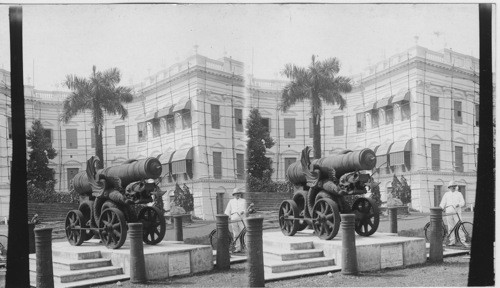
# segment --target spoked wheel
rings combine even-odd
[[[339,211],[338,206],[333,200],[326,198],[322,198],[317,201],[313,207],[313,227],[317,235],[320,239],[329,240],[334,238],[337,234],[339,229],[340,223],[340,215]]]
[[[426,242],[430,242],[431,235],[431,231],[430,226],[431,222],[428,222],[424,227],[424,233],[426,241]],[[443,230],[442,238],[444,244],[446,241],[448,232],[446,227],[443,222],[442,228]]]
[[[296,204],[293,200],[286,200],[281,203],[279,211],[279,222],[282,233],[287,236],[293,236],[297,231],[299,227],[299,221],[292,218],[299,218],[299,212],[298,208]]]
[[[66,236],[70,244],[74,246],[78,246],[82,244],[84,240],[84,232],[83,228],[84,222],[84,217],[82,213],[78,210],[72,210],[68,212],[65,221],[65,230]]]
[[[214,229],[209,235],[210,244],[213,250],[217,250],[218,236],[217,229]],[[227,241],[229,242],[229,246],[231,246],[231,244],[233,241],[232,233],[230,232],[229,232]]]
[[[461,244],[467,246],[471,245],[472,236],[473,224],[469,222],[462,222],[459,227],[455,230],[455,236],[457,241]]]
[[[155,207],[150,207],[148,206],[141,209],[138,216],[138,221],[143,223],[143,241],[147,244],[154,245],[162,241],[165,235],[166,228],[166,224],[165,219],[161,210]]]
[[[117,249],[121,247],[124,243],[126,239],[127,233],[127,225],[125,219],[125,217],[121,211],[115,208],[109,208],[102,211],[98,224],[101,239],[106,247],[113,249]]]
[[[379,210],[374,200],[366,198],[359,198],[353,203],[352,210],[355,215],[355,229],[356,233],[362,236],[369,236],[376,232],[379,225]]]

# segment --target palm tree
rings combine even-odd
[[[341,93],[348,93],[352,89],[349,78],[340,76],[336,76],[340,69],[340,64],[337,58],[330,58],[323,61],[316,61],[316,58],[313,54],[311,64],[306,68],[297,66],[293,64],[286,64],[282,74],[291,80],[283,89],[281,100],[280,109],[285,112],[296,103],[300,101],[309,100],[311,104],[311,114],[313,121],[313,140],[314,158],[321,158],[321,141],[320,126],[322,111],[322,100],[329,104],[337,104],[341,110],[345,107],[346,102]]]
[[[96,143],[95,147],[97,156],[101,159],[99,168],[102,168],[103,162],[103,138],[102,133],[105,113],[113,115],[121,114],[121,119],[125,119],[128,115],[128,112],[122,103],[129,103],[133,101],[132,89],[116,85],[120,82],[121,75],[117,68],[112,68],[102,72],[96,72],[96,66],[93,66],[93,73],[88,79],[78,77],[74,75],[67,75],[65,85],[73,91],[64,101],[61,119],[64,123],[68,123],[70,119],[81,112],[91,110]]]

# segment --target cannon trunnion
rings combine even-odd
[[[350,208],[344,197],[346,196],[366,194],[366,186],[371,187],[378,185],[371,176],[363,171],[374,169],[376,162],[375,152],[367,148],[357,151],[346,150],[336,155],[309,160],[310,147],[306,147],[302,152],[300,161],[291,164],[286,173],[288,180],[296,186],[295,191],[292,199],[283,201],[280,206],[278,216],[281,230],[286,235],[291,236],[311,225],[319,237],[326,240],[332,239],[337,235],[340,224],[340,213],[355,213],[355,231],[362,236],[370,236],[377,230],[379,223],[379,210],[374,200],[364,197],[356,199]]]
[[[143,224],[143,241],[147,244],[154,245],[162,241],[165,235],[166,225],[162,210],[145,205],[153,201],[152,196],[159,197],[163,195],[157,184],[162,169],[158,159],[151,157],[140,160],[129,160],[122,164],[98,170],[95,168],[100,159],[93,155],[87,162],[86,171],[78,173],[73,180],[73,188],[82,196],[86,196],[90,199],[81,202],[78,209],[69,211],[65,220],[65,230],[67,238],[70,244],[77,246],[89,240],[95,236],[99,237],[105,246],[112,249],[118,249],[123,245],[126,239],[129,222],[139,222]]]

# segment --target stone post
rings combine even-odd
[[[248,272],[248,287],[264,287],[264,272],[263,249],[262,231],[263,223],[263,217],[251,217],[244,220],[246,224],[247,230],[246,236],[247,234],[246,242],[247,240],[248,258],[247,270]]]
[[[228,221],[229,216],[222,214],[217,214],[216,216],[217,238],[218,236],[217,242],[217,246],[216,263],[217,269],[222,270],[226,270],[230,268],[230,255],[229,251],[230,247]]]
[[[128,236],[130,243],[130,282],[134,284],[143,283],[147,281],[146,277],[145,260],[144,256],[143,237],[143,223],[128,223]]]
[[[354,275],[358,274],[358,269],[356,249],[355,240],[355,232],[354,228],[355,224],[355,214],[341,214],[342,241],[342,274],[347,275]]]
[[[34,230],[36,257],[36,287],[41,288],[53,288],[54,286],[53,268],[52,259],[52,228],[36,228]]]
[[[429,262],[443,262],[443,234],[444,232],[442,228],[442,209],[439,207],[430,208],[430,241]]]
[[[35,234],[34,236],[35,223],[28,223],[28,227],[29,247],[29,253],[31,254],[36,252],[35,246]]]
[[[390,233],[398,233],[397,222],[397,207],[389,207],[388,209],[389,213],[390,229]]]
[[[182,214],[180,215],[175,215],[173,216],[174,220],[175,238],[176,241],[183,241],[183,233],[182,220],[183,216]]]

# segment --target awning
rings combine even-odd
[[[159,110],[158,109],[157,116],[158,117],[163,117],[173,113],[172,108],[173,110],[173,106],[170,106],[168,105],[163,108]]]
[[[192,160],[193,158],[193,147],[190,148],[184,149],[182,149],[174,152],[176,153],[172,156],[172,157],[170,162],[172,163],[177,161],[186,160]]]
[[[392,100],[393,96],[392,96],[385,98],[381,99],[374,103],[373,108],[374,109],[382,108],[383,107],[392,105]]]
[[[390,148],[393,143],[386,143],[378,146],[376,153],[375,151],[376,159],[376,167],[378,168],[384,166],[384,163],[386,167],[388,163],[388,152]]]
[[[412,139],[408,139],[410,140],[407,140],[395,142],[393,144],[391,147],[390,152],[391,154],[394,153],[400,152],[411,151],[411,149]]]
[[[410,97],[411,93],[407,88],[401,88],[393,98],[392,101],[392,103],[394,103],[402,101],[410,101]]]
[[[175,105],[172,110],[174,112],[182,110],[190,110],[191,108],[191,100],[189,99],[182,99],[176,104]]]

